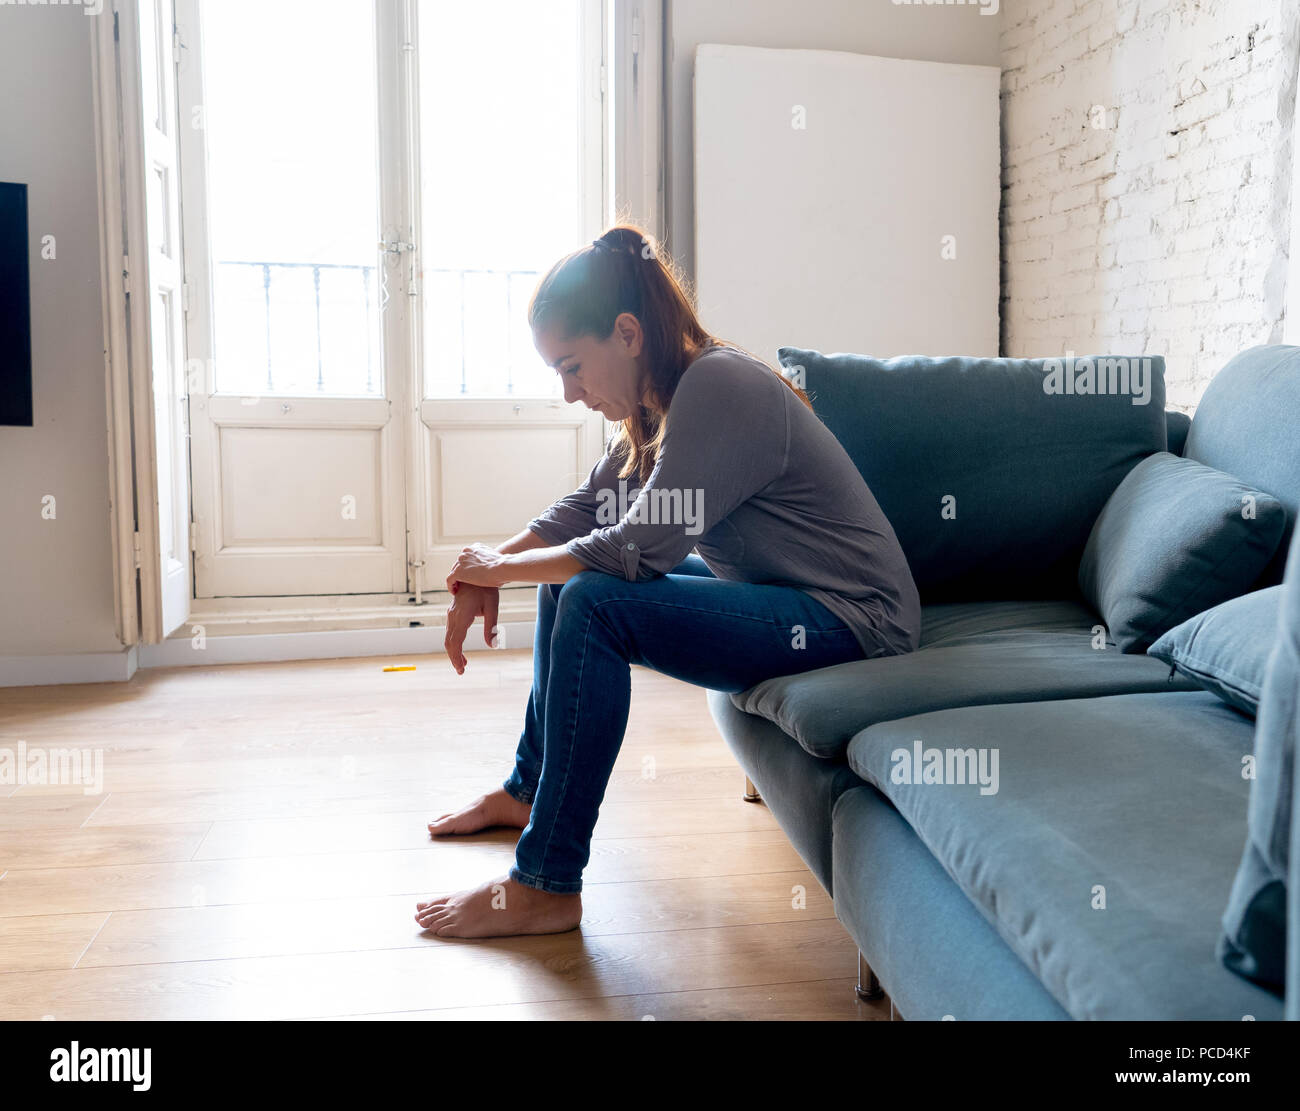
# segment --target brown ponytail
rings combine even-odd
[[[637,317],[643,331],[643,393],[648,399],[636,415],[623,419],[611,450],[611,457],[626,453],[619,475],[626,479],[636,467],[644,480],[650,476],[662,442],[664,419],[683,372],[703,347],[720,342],[703,328],[692,303],[688,283],[673,260],[641,229],[633,225],[615,225],[591,244],[575,251],[558,261],[538,284],[527,309],[530,328],[552,328],[567,339],[588,335],[604,341],[613,333],[616,318],[625,311]],[[769,365],[769,369],[811,409],[806,393]]]

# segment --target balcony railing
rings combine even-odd
[[[535,376],[539,363],[527,331],[525,316],[526,302],[541,275],[537,270],[424,267],[426,390],[467,395],[514,394],[521,354],[530,361]],[[498,378],[497,389],[489,389],[488,375]],[[501,367],[505,374],[504,382],[498,381]],[[453,381],[458,363],[459,382]],[[471,296],[472,285],[480,288]],[[499,337],[504,337],[504,351]]]
[[[379,266],[369,265],[240,260],[218,262],[218,286],[231,299],[218,308],[218,348],[223,337],[231,337],[241,380],[227,384],[238,392],[254,388],[253,360],[264,359],[266,392],[303,387],[304,346],[308,365],[314,356],[314,392],[329,396],[374,395],[380,391],[376,379],[381,363],[379,319],[388,297]],[[555,382],[542,378],[524,318],[524,306],[541,273],[534,270],[436,267],[423,269],[424,301],[425,392],[434,396],[510,396],[521,384],[528,396],[553,394]],[[331,347],[345,342],[346,351],[332,359]],[[347,316],[356,322],[350,329],[332,315]],[[296,372],[291,382],[285,365],[291,356]],[[364,351],[365,385],[360,382],[360,362]],[[341,357],[342,374],[353,381],[336,381]],[[302,314],[304,295],[310,300],[306,317]],[[219,319],[225,312],[244,319]],[[323,306],[322,281],[328,289]],[[260,330],[260,342],[249,332]],[[309,277],[309,290],[301,281]]]
[[[376,266],[345,264],[256,261],[223,261],[217,264],[229,274],[252,271],[260,275],[264,310],[263,330],[266,365],[266,388],[268,392],[276,392],[276,370],[273,349],[273,277],[282,272],[297,274],[310,271],[314,303],[314,336],[317,392],[326,393],[322,325],[321,292],[322,272],[356,279],[356,295],[361,301],[367,325],[371,320]],[[375,393],[374,373],[376,365],[375,329],[367,326],[365,330],[365,351],[366,377],[364,391],[367,395]]]

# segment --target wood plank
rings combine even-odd
[[[856,977],[810,982],[583,999],[368,1015],[338,1016],[351,1021],[642,1021],[647,1020],[696,1021],[890,1021],[890,1003],[887,998],[868,1002],[856,998]]]
[[[86,827],[145,826],[202,822],[233,823],[239,822],[343,819],[376,820],[385,814],[400,822],[414,818],[414,828],[420,829],[435,815],[457,808],[485,791],[499,786],[508,773],[508,764],[500,775],[414,782],[410,778],[389,781],[340,779],[315,784],[311,790],[293,790],[282,784],[225,788],[217,786],[146,792],[114,791],[85,820]],[[703,800],[659,798],[658,779],[640,782],[629,774],[620,781],[617,794],[607,803],[623,825],[610,824],[611,835],[632,835],[650,825],[707,832],[712,829],[767,828],[772,824],[765,809],[742,802],[737,775],[730,778],[732,790]],[[635,817],[629,808],[663,807],[659,823]],[[632,793],[641,796],[639,803],[618,801]],[[720,778],[716,790],[723,792]],[[614,832],[627,827],[628,833]]]
[[[207,1019],[281,1019],[420,1010],[823,981],[841,974],[856,961],[856,948],[835,919],[822,919],[801,922],[588,937],[580,933],[474,941],[430,939],[420,947],[391,950],[174,963],[158,965],[78,968],[68,971],[11,973],[5,979],[6,992],[0,998],[0,1020],[32,1020],[51,1014],[56,1020]]]
[[[413,920],[415,895],[292,901],[114,913],[81,960],[80,967],[162,963],[422,946],[428,938]],[[767,874],[588,885],[584,894],[583,936],[624,934],[834,918],[832,902],[807,870]],[[804,896],[796,907],[795,891]]]
[[[195,799],[225,797],[240,791],[312,792],[338,784],[372,785],[375,793],[394,789],[431,798],[438,789],[455,790],[465,801],[502,783],[513,764],[516,739],[499,740],[494,748],[464,759],[446,758],[426,743],[407,752],[357,755],[355,742],[339,755],[263,756],[210,760],[139,761],[110,757],[104,767],[104,793],[129,796],[123,802],[161,805],[158,799],[134,799],[135,794],[151,792],[174,796],[183,791],[196,792]],[[610,802],[661,799],[706,799],[740,797],[741,773],[729,757],[720,753],[716,763],[682,767],[660,757],[645,767],[630,749],[616,767],[604,796]],[[0,797],[19,790],[23,797],[84,794],[79,786],[25,786],[21,788],[0,788]],[[248,787],[252,784],[268,784],[270,788]]]
[[[0,974],[17,972],[73,968],[110,916],[102,913],[73,915],[47,915],[18,918],[0,918]]]
[[[81,787],[72,794],[22,796],[20,792],[5,798],[0,806],[0,832],[28,832],[52,830],[74,830],[79,828],[105,800],[107,796],[87,796]]]
[[[464,794],[447,794],[440,802],[421,809],[395,813],[316,817],[288,820],[216,821],[195,856],[199,859],[418,848],[433,843],[426,828],[430,818],[465,801]],[[602,806],[595,836],[601,838],[649,837],[671,829],[675,834],[698,835],[779,829],[769,810],[735,799],[690,800],[632,803],[607,803]],[[467,842],[471,838],[443,839],[436,843],[450,845]]]
[[[46,830],[38,837],[11,831],[0,833],[0,871],[25,869],[90,867],[121,864],[175,862],[190,860],[210,828],[210,823],[180,823],[172,825],[137,827],[85,827],[73,830]]]
[[[422,849],[247,858],[79,868],[11,869],[0,881],[0,916],[79,913],[331,898],[336,896],[425,895],[464,888],[506,872],[513,861],[514,836],[505,830],[464,840],[431,842]],[[682,835],[595,840],[583,885],[607,882],[742,875],[794,870],[805,867],[780,830],[713,835],[703,840]]]

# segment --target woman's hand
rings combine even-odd
[[[481,542],[463,548],[446,580],[449,591],[455,594],[459,583],[491,588],[498,588],[508,581],[505,575],[509,557],[494,548]]]
[[[447,611],[444,647],[449,659],[459,675],[463,673],[468,661],[462,650],[465,637],[479,616],[484,618],[484,640],[488,647],[493,647],[493,631],[497,628],[499,597],[497,589],[466,584],[462,584]]]

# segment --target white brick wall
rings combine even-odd
[[[1170,407],[1192,409],[1213,374],[1236,352],[1255,343],[1281,342],[1289,240],[1293,127],[1300,45],[1300,4],[1295,0],[1003,0],[1002,61],[1003,192],[1002,351],[1009,356],[1044,356],[1064,353],[1164,354]]]

